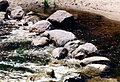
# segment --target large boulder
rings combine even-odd
[[[88,77],[91,77],[99,75],[103,72],[105,71],[105,68],[106,70],[108,66],[107,65],[97,64],[90,64],[88,65],[82,68],[84,69],[80,70],[81,73]]]
[[[51,31],[46,31],[40,36],[45,36],[49,37],[49,39],[53,41],[56,46],[63,46],[69,41],[76,39],[76,36],[72,33],[67,31],[61,30],[49,30]]]
[[[77,58],[78,57],[82,57],[80,56],[84,57],[88,54],[92,53],[97,51],[97,47],[91,43],[86,43],[81,45],[72,52],[72,55]]]
[[[64,26],[70,26],[74,24],[75,22],[73,15],[64,10],[57,10],[57,11],[48,17],[47,20],[51,22],[52,24],[56,26],[61,26],[59,25]]]
[[[16,6],[14,7],[10,7],[9,6],[8,11],[10,11],[11,18],[16,19],[21,19],[23,17],[24,13],[23,8],[20,6]]]
[[[4,0],[0,1],[0,11],[6,11],[6,10],[9,6],[9,4],[7,0]]]
[[[37,22],[31,26],[30,27],[29,31],[31,32],[35,32],[40,33],[45,31],[46,30],[50,29],[51,27],[51,23],[48,21],[46,20],[42,20]]]
[[[60,59],[64,59],[68,54],[68,50],[66,48],[60,47],[55,49],[52,51],[52,56],[55,58]]]

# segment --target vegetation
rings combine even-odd
[[[28,54],[20,55],[22,54],[15,56],[11,56],[7,57],[5,56],[1,57],[1,60],[0,61],[12,62],[19,63],[28,63],[26,62],[36,63],[40,65],[44,65],[48,64],[49,59],[46,59],[49,57],[43,56],[39,57],[31,55],[26,55]]]
[[[9,71],[9,72],[18,71],[29,72],[33,73],[36,72],[28,68],[22,67],[15,67],[10,65],[0,64],[0,70]]]

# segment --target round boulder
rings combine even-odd
[[[48,17],[47,20],[51,22],[54,26],[70,26],[74,24],[75,22],[73,15],[68,12],[64,10],[57,10],[57,11]]]
[[[71,32],[66,31],[62,30],[49,30],[51,31],[46,31],[42,34],[41,35],[41,36],[45,36],[49,37],[49,39],[53,41],[56,46],[63,46],[68,42],[73,40],[76,39],[76,36]]]

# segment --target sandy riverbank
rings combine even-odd
[[[104,16],[110,19],[120,21],[120,17],[119,19],[120,13],[120,8],[119,10],[120,6],[120,0],[48,0],[48,4],[53,7],[54,6],[60,7],[73,9],[87,11],[94,13],[96,13]],[[27,6],[36,5],[41,5],[39,6],[43,5],[44,0],[19,0],[21,1],[17,0],[9,0],[7,1],[11,2],[12,5],[17,5],[15,4],[23,5],[23,4]]]

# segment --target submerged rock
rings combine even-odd
[[[43,32],[46,30],[50,29],[51,27],[51,23],[49,21],[45,20],[42,20],[37,22],[31,26],[30,27],[29,31],[32,32],[42,33]]]
[[[68,54],[68,50],[66,48],[60,47],[55,49],[52,51],[52,56],[55,58],[60,59],[64,59]]]
[[[45,36],[49,37],[49,39],[53,41],[56,46],[63,46],[69,41],[76,39],[76,36],[71,32],[66,31],[62,30],[49,30],[51,31],[46,31],[40,36]]]
[[[75,22],[73,15],[64,10],[57,10],[57,11],[48,17],[47,20],[51,22],[53,25],[58,26],[60,25],[67,26],[73,25]]]

